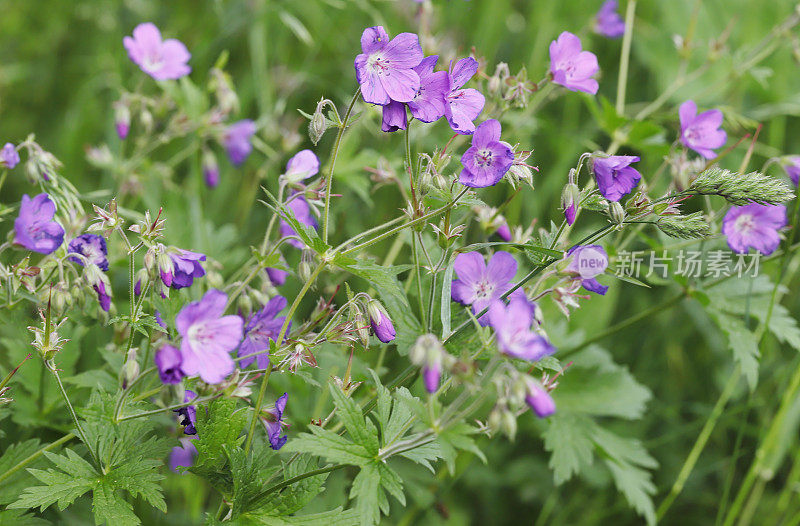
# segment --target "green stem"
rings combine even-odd
[[[63,385],[57,370],[54,365],[52,367],[49,363],[45,362],[46,366],[57,381],[57,384],[75,425],[77,433],[81,440],[86,446],[97,468],[102,470],[102,466],[98,457],[94,449],[90,443],[80,423]]]
[[[322,474],[329,473],[345,467],[347,466],[344,464],[339,464],[317,469],[304,473],[283,481],[268,488],[254,499],[258,499],[280,490],[304,479]]]
[[[76,435],[72,433],[68,433],[68,434],[44,447],[35,452],[21,461],[1,475],[0,476],[0,483],[38,458],[43,455],[44,452],[49,451],[74,438]]]
[[[628,0],[625,18],[625,28],[620,59],[620,64],[617,89],[616,106],[616,113],[624,116],[627,79],[630,54],[634,21],[634,17],[636,6],[636,0]]]
[[[416,284],[417,289],[420,314],[423,326],[427,327],[426,314],[424,307],[419,259],[417,244],[418,240],[417,239],[418,237],[415,233],[412,237],[412,253],[415,270]],[[420,244],[421,240],[419,240]]]
[[[335,166],[339,151],[343,134],[347,127],[353,109],[360,93],[360,89],[355,92],[352,98],[340,127],[333,147],[331,159],[331,165],[326,180],[324,207],[322,226],[322,236],[323,242],[327,243],[328,239],[328,229],[330,202],[331,191]]]
[[[189,406],[199,404],[213,400],[222,396],[222,392],[214,395],[200,398],[198,397],[186,402],[165,407],[153,410],[145,411],[125,416],[119,418],[118,422],[154,415]]]

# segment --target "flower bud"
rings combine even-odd
[[[328,127],[326,119],[323,113],[324,108],[328,105],[333,106],[335,112],[335,107],[331,101],[323,98],[318,103],[310,121],[308,130],[310,139],[315,146],[321,139]]]
[[[144,129],[148,133],[152,133],[154,126],[154,119],[152,115],[148,110],[144,109],[141,112],[139,116],[140,120]]]
[[[370,323],[373,331],[376,336],[381,342],[386,343],[393,341],[395,339],[396,333],[394,326],[385,309],[381,303],[373,299],[367,304],[367,311],[370,319]]]
[[[524,400],[539,418],[543,418],[552,415],[555,411],[556,407],[554,402],[548,391],[544,388],[540,382],[530,377],[526,377],[527,394]]]
[[[114,104],[115,116],[115,129],[120,139],[124,140],[128,135],[130,128],[131,117],[129,108],[123,101],[119,101]]]
[[[609,203],[609,215],[612,221],[617,225],[622,225],[625,219],[626,215],[624,210],[622,206],[619,202],[613,201]]]
[[[515,437],[517,430],[517,421],[516,417],[512,411],[505,409],[507,410],[502,411],[500,421],[500,430],[513,441]]]
[[[137,360],[136,349],[131,349],[128,354],[127,360],[123,366],[121,374],[122,378],[122,388],[124,389],[139,376],[140,369]]]
[[[202,158],[202,170],[205,182],[208,187],[213,188],[217,186],[219,182],[219,169],[216,158],[211,150],[204,150]]]
[[[571,182],[564,186],[561,197],[561,208],[563,209],[566,220],[569,226],[574,223],[576,216],[578,203],[580,199],[580,191],[577,185]]]
[[[167,287],[171,286],[174,275],[174,263],[171,257],[163,252],[158,255],[156,260],[161,280]]]
[[[425,334],[418,338],[409,353],[409,357],[412,362],[421,367],[425,388],[430,393],[435,392],[438,388],[441,380],[443,356],[445,351],[439,339],[434,334]]]

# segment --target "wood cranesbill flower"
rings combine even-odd
[[[457,61],[455,65],[451,64],[448,74],[449,85],[444,97],[445,105],[445,115],[453,131],[462,134],[472,134],[476,129],[473,121],[479,116],[485,104],[485,98],[479,91],[473,88],[462,89],[463,85],[473,77],[478,69],[478,61],[471,57],[467,57]]]
[[[554,414],[556,409],[555,403],[552,398],[547,389],[539,382],[532,378],[526,377],[526,391],[525,400],[528,405],[540,419]]]
[[[381,130],[384,132],[394,132],[400,130],[405,130],[407,127],[407,119],[406,104],[397,101],[391,100],[390,102],[382,107],[382,117]]]
[[[222,382],[234,369],[234,362],[229,353],[240,344],[243,334],[243,320],[238,316],[232,315],[224,316],[227,299],[227,294],[213,288],[207,292],[200,301],[189,303],[177,315],[175,325],[182,338],[180,349],[182,361],[181,369],[188,376],[199,375],[204,382],[214,384]]]
[[[575,35],[566,31],[561,33],[557,39],[551,43],[549,48],[550,56],[550,72],[554,83],[561,85],[571,91],[580,91],[592,94],[596,94],[599,86],[597,81],[592,78],[599,70],[597,58],[592,52],[583,51],[580,39]]]
[[[178,384],[185,375],[181,368],[182,360],[182,356],[179,349],[169,344],[163,344],[155,354],[154,359],[156,365],[158,369],[160,380],[165,384]]]
[[[288,424],[282,419],[284,414],[288,397],[288,393],[285,393],[275,401],[274,408],[264,409],[261,419],[265,427],[270,445],[273,450],[279,450],[287,441],[288,437],[280,435],[283,428]]]
[[[257,129],[255,123],[249,119],[244,119],[230,125],[223,134],[223,145],[231,162],[236,166],[242,165],[252,151],[252,145],[251,140]]]
[[[481,188],[496,185],[510,169],[514,161],[514,154],[510,144],[500,140],[501,128],[500,122],[492,118],[480,124],[475,131],[472,140],[472,146],[466,150],[461,159],[463,167],[459,180],[463,185],[474,188]]]
[[[5,167],[9,169],[13,169],[20,161],[20,157],[15,147],[12,143],[6,143],[0,151],[0,167]]]
[[[242,359],[239,365],[243,368],[248,366],[256,360],[259,369],[266,369],[270,365],[268,349],[271,341],[277,340],[286,318],[277,314],[287,306],[287,300],[281,296],[276,296],[268,301],[260,311],[252,314],[245,325],[244,338],[239,347],[237,356],[241,357],[263,351],[261,354]]]
[[[450,84],[448,73],[444,71],[435,72],[434,68],[438,60],[438,55],[433,55],[424,58],[413,70],[420,76],[420,86],[412,100],[408,102],[408,107],[413,117],[425,123],[433,122],[445,115],[446,108],[445,103],[445,96],[450,90]]]
[[[310,206],[304,197],[300,196],[293,196],[288,202],[286,206],[292,211],[297,221],[305,225],[318,229],[319,225],[311,210]],[[282,237],[297,236],[296,232],[285,220],[281,219],[279,230]],[[290,239],[286,242],[297,248],[302,249],[304,246],[303,242],[297,239]]]
[[[133,37],[127,36],[123,38],[123,44],[128,53],[130,59],[146,73],[156,80],[166,80],[177,79],[191,73],[191,68],[187,63],[191,57],[185,45],[181,42],[175,39],[162,40],[161,33],[153,23],[144,23],[137,26],[133,31]]]
[[[367,311],[369,315],[370,323],[373,332],[378,339],[384,343],[388,343],[394,340],[396,336],[396,331],[393,324],[384,307],[377,300],[372,300],[367,305]]]
[[[304,149],[293,156],[287,163],[285,171],[282,176],[285,181],[290,184],[301,182],[315,175],[319,172],[320,163],[316,154],[311,149]]]
[[[608,157],[598,157],[594,159],[592,168],[599,190],[604,197],[610,201],[618,201],[624,196],[628,194],[637,186],[641,179],[641,174],[634,168],[630,166],[633,162],[637,162],[641,159],[636,156],[610,156]]]
[[[608,286],[603,286],[596,280],[596,276],[603,274],[608,266],[608,257],[606,252],[602,246],[598,245],[577,245],[568,250],[565,256],[571,259],[565,270],[579,278],[584,289],[604,296],[608,289]]]
[[[86,262],[97,265],[103,271],[107,271],[109,267],[107,256],[107,245],[104,237],[96,234],[83,234],[69,241],[68,248],[68,253],[73,253],[82,255],[85,259],[73,256],[69,258],[72,261],[84,266]]]
[[[471,252],[460,254],[455,259],[453,268],[458,278],[451,283],[451,299],[464,305],[471,305],[473,314],[477,314],[490,305],[492,301],[497,300],[513,286],[511,282],[517,271],[517,262],[510,253],[503,251],[498,251],[491,258],[487,266],[483,258],[478,252]],[[488,315],[484,315],[479,320],[483,326],[489,323]],[[511,296],[525,296],[521,289],[517,289]]]
[[[276,268],[266,268],[265,270],[272,285],[277,286],[282,285],[285,283],[288,272],[284,270]]]
[[[43,254],[50,254],[60,247],[63,242],[65,232],[62,226],[53,220],[56,208],[55,204],[46,193],[40,193],[32,199],[26,194],[22,198],[18,216],[14,222],[15,236],[14,242],[29,250]]]
[[[179,418],[179,424],[184,426],[184,435],[197,435],[196,424],[196,406],[192,405],[188,405],[181,408],[173,410]],[[197,398],[197,394],[193,391],[187,389],[184,392],[184,403],[187,403]]]
[[[708,110],[699,114],[696,103],[692,100],[688,100],[679,107],[679,113],[681,132],[680,139],[684,146],[693,150],[706,159],[715,159],[716,153],[712,150],[722,147],[728,138],[725,130],[719,129],[723,121],[723,115],[721,111],[716,109]]]
[[[418,36],[412,33],[402,33],[390,40],[382,25],[365,29],[361,38],[362,53],[356,56],[354,63],[356,75],[365,102],[380,105],[386,105],[392,100],[399,102],[409,102],[414,98],[420,87],[420,79],[418,74],[413,68],[420,64],[424,56],[421,49]]]
[[[734,206],[730,208],[723,219],[722,233],[726,236],[729,247],[736,253],[747,253],[750,248],[754,248],[763,255],[769,255],[777,249],[780,243],[780,237],[777,231],[787,225],[786,209],[785,205],[765,205],[753,203],[742,206]]]
[[[173,271],[169,285],[165,281],[165,284],[176,290],[183,288],[190,287],[193,283],[194,279],[205,276],[205,271],[200,262],[206,260],[206,255],[182,249],[176,249],[177,252],[168,253],[173,265]]]
[[[170,469],[174,472],[183,474],[177,469],[181,467],[189,468],[193,465],[198,452],[192,441],[198,437],[195,436],[181,438],[179,441],[181,445],[173,447],[170,453],[169,460]]]
[[[794,185],[797,186],[800,184],[800,156],[790,156],[785,159],[783,166],[787,174],[790,178]]]
[[[499,299],[493,300],[489,308],[488,316],[490,325],[494,330],[497,343],[501,352],[509,356],[534,362],[539,360],[543,357],[554,353],[555,349],[545,337],[535,332],[531,329],[534,322],[536,306],[523,297],[514,297],[507,306]]]
[[[84,273],[84,277],[91,286],[97,295],[99,304],[105,312],[109,311],[111,303],[111,289],[110,282],[107,276],[102,272],[98,266],[92,263],[88,263],[85,267]]]
[[[625,29],[625,23],[621,16],[616,12],[618,5],[617,0],[607,0],[596,14],[594,22],[594,32],[608,38],[615,39],[623,36]]]

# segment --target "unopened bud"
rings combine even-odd
[[[129,108],[124,102],[120,101],[114,104],[115,116],[115,128],[119,138],[124,140],[128,135],[130,128],[131,117]]]
[[[622,225],[625,219],[626,215],[624,210],[622,206],[619,202],[611,201],[609,209],[609,215],[611,219],[614,223],[618,225]]]
[[[204,150],[202,158],[202,170],[205,182],[208,187],[213,188],[217,186],[219,182],[219,169],[216,158],[211,150]]]
[[[500,428],[503,433],[507,436],[513,441],[515,437],[517,430],[517,421],[516,417],[513,412],[508,410],[504,410],[501,414]]]
[[[577,208],[580,198],[580,191],[577,185],[571,182],[564,186],[561,197],[561,207],[564,212],[565,218],[568,224],[572,225],[575,220],[577,212]]]

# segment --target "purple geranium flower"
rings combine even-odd
[[[15,147],[12,143],[6,143],[0,151],[0,165],[7,168],[12,169],[20,162],[20,157]]]
[[[607,0],[602,6],[595,17],[594,31],[599,34],[609,38],[619,38],[624,34],[625,28],[625,24],[623,19],[616,11],[618,4],[617,0]]]
[[[787,174],[790,178],[793,183],[797,186],[800,182],[800,156],[789,156],[783,165],[785,170]]]
[[[496,232],[498,236],[502,239],[507,242],[511,241],[512,235],[509,227],[506,221],[504,219],[502,223],[498,228]]]
[[[723,220],[722,233],[726,236],[729,247],[736,253],[747,253],[750,247],[765,255],[770,255],[779,245],[781,241],[777,231],[787,225],[786,210],[785,205],[765,205],[754,203],[743,206],[734,206],[729,209]]]
[[[188,405],[178,409],[173,410],[179,416],[179,424],[184,426],[184,434],[189,435],[196,435],[197,433],[196,426],[196,406],[192,405]],[[184,404],[197,398],[197,394],[193,391],[189,390],[185,390],[184,395]]]
[[[382,107],[382,117],[381,130],[384,132],[392,132],[400,130],[405,130],[407,127],[407,119],[406,104],[392,100],[387,104]]]
[[[165,384],[178,384],[185,375],[181,369],[182,359],[180,351],[175,347],[169,344],[165,344],[155,353],[154,360],[159,372],[160,380]]]
[[[706,159],[712,159],[716,157],[716,153],[711,150],[719,148],[725,144],[727,137],[726,131],[719,129],[723,120],[723,115],[721,111],[716,109],[703,112],[698,115],[697,105],[691,99],[680,105],[679,114],[681,130],[681,142],[688,148],[692,149]]]
[[[451,295],[452,299],[464,305],[471,305],[473,314],[477,314],[490,305],[492,301],[497,300],[512,287],[511,281],[517,272],[517,262],[508,252],[498,251],[491,258],[487,266],[482,256],[476,252],[471,252],[460,254],[456,257],[453,268],[458,278],[452,282]],[[480,319],[482,326],[489,323],[488,315],[484,315]],[[524,295],[520,288],[511,297]]]
[[[111,297],[106,288],[106,284],[102,281],[98,281],[97,283],[92,286],[97,295],[99,304],[104,311],[107,312],[109,311],[111,303]]]
[[[252,150],[251,138],[256,132],[256,125],[251,119],[243,119],[229,126],[225,132],[223,138],[223,144],[232,163],[237,166],[242,165]]]
[[[572,91],[580,91],[592,94],[596,94],[599,86],[597,81],[591,77],[599,71],[597,59],[593,53],[582,50],[580,39],[576,35],[565,31],[560,34],[557,40],[551,42],[549,50],[551,63],[550,70],[554,82]]]
[[[252,314],[248,320],[244,330],[244,338],[239,347],[237,355],[241,357],[269,349],[271,341],[277,340],[282,327],[287,318],[277,316],[280,311],[286,307],[287,301],[283,296],[276,296],[268,301],[260,311]],[[268,351],[257,355],[242,359],[239,364],[243,368],[248,366],[256,360],[259,369],[266,369],[270,364]]]
[[[274,408],[264,410],[262,420],[265,426],[270,445],[273,450],[278,450],[287,442],[287,436],[280,436],[283,427],[287,425],[283,418],[284,413],[288,397],[287,393],[284,394],[276,400]]]
[[[588,245],[582,246],[578,245],[573,247],[567,252],[566,256],[572,258],[566,269],[569,272],[576,274],[581,280],[581,285],[587,290],[603,296],[608,289],[608,286],[603,286],[596,280],[596,276],[604,273],[608,265],[608,257],[606,252],[602,246],[598,245]]]
[[[393,341],[397,335],[394,327],[392,321],[381,304],[374,300],[369,302],[367,309],[369,315],[371,328],[376,337],[383,343],[387,343]]]
[[[315,175],[319,172],[320,163],[318,158],[314,152],[309,149],[305,149],[294,155],[287,163],[285,172],[283,176],[288,182],[299,182]]]
[[[68,245],[68,252],[80,254],[85,257],[88,262],[97,265],[102,271],[107,271],[109,266],[107,258],[107,247],[106,240],[102,236],[94,234],[83,234],[71,240]],[[84,260],[77,257],[69,257],[70,260],[84,266]]]
[[[31,199],[27,194],[22,197],[18,216],[14,222],[15,234],[15,242],[29,250],[43,254],[50,254],[60,247],[63,242],[65,232],[62,226],[53,220],[56,208],[54,203],[47,194],[41,193]]]
[[[598,187],[602,195],[607,199],[611,201],[618,201],[624,196],[631,192],[638,184],[641,179],[641,175],[635,168],[631,167],[631,163],[637,162],[641,159],[636,156],[612,156],[608,157],[598,157],[593,160],[593,170]]]
[[[449,85],[445,97],[445,115],[452,129],[456,132],[462,134],[472,134],[475,130],[474,121],[482,111],[485,103],[485,97],[477,90],[472,88],[462,89],[462,86],[478,71],[478,61],[471,57],[460,59],[453,67],[452,62],[448,77]]]
[[[423,122],[433,122],[445,115],[445,96],[450,90],[450,84],[448,73],[443,71],[433,72],[438,59],[438,55],[433,55],[424,58],[419,65],[413,68],[420,77],[420,87],[412,100],[407,103],[413,117]]]
[[[417,34],[402,33],[390,40],[382,25],[365,29],[361,38],[362,54],[357,55],[355,62],[356,77],[365,101],[372,104],[385,105],[392,100],[399,102],[409,102],[414,98],[420,87],[420,77],[413,68],[419,65],[424,56],[421,49]]]
[[[296,220],[303,224],[317,229],[319,226],[317,221],[312,213],[309,205],[303,196],[292,197],[286,206],[294,213]],[[297,234],[294,230],[285,220],[281,219],[280,226],[280,233],[282,237],[297,236]],[[299,239],[289,239],[288,243],[297,248],[301,249],[305,246]]]
[[[531,378],[526,378],[526,402],[529,406],[540,419],[554,414],[556,409],[555,403],[548,391],[537,381]]]
[[[173,472],[180,473],[177,468],[181,467],[190,468],[193,464],[198,452],[192,441],[197,437],[192,435],[191,437],[181,438],[180,441],[181,445],[172,448],[169,458],[169,464],[170,468]]]
[[[175,320],[176,327],[182,338],[181,342],[182,370],[188,376],[199,375],[204,382],[211,384],[220,383],[234,370],[234,363],[229,353],[238,346],[242,339],[243,331],[243,320],[238,316],[233,315],[223,316],[228,296],[219,290],[212,289],[207,292],[200,301],[190,303],[181,310]]]
[[[206,255],[182,249],[177,249],[179,253],[170,253],[169,256],[172,262],[173,266],[172,274],[168,282],[164,279],[164,274],[162,271],[162,280],[168,286],[176,290],[183,288],[189,287],[193,284],[194,278],[198,278],[205,275],[205,271],[200,262],[206,260]]]
[[[488,314],[490,324],[495,331],[497,343],[501,352],[510,356],[530,361],[536,361],[555,352],[555,348],[542,336],[532,331],[536,306],[523,297],[516,297],[506,306],[500,299],[492,301]]]
[[[160,312],[157,310],[155,310],[154,315],[155,320],[158,325],[162,328],[166,330],[168,328],[166,323],[163,319]]]
[[[460,177],[460,182],[466,186],[476,188],[492,186],[499,182],[512,166],[514,159],[514,154],[511,147],[507,143],[500,140],[501,132],[501,125],[497,120],[492,119],[482,122],[475,131],[472,140],[472,146],[466,150],[461,159],[463,167]]]
[[[133,37],[127,36],[123,38],[123,43],[131,60],[136,64],[146,73],[157,80],[177,79],[191,73],[191,68],[187,63],[191,56],[184,44],[175,39],[169,39],[162,41],[161,35],[157,27],[151,23],[144,23],[137,26],[133,31]]]
[[[285,283],[288,272],[287,271],[275,268],[266,268],[266,272],[271,283],[275,286],[283,285]]]

